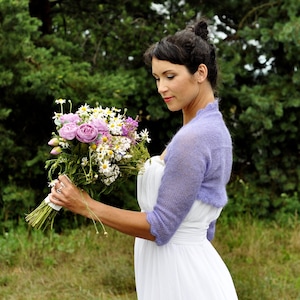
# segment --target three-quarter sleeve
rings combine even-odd
[[[156,238],[156,244],[162,245],[168,242],[190,210],[194,202],[197,198],[197,194],[211,160],[211,154],[208,145],[204,140],[200,141],[198,136],[187,130],[181,130],[173,139],[167,149],[167,154],[165,160],[165,170],[158,193],[157,203],[154,207],[153,211],[147,213],[147,219],[151,227],[151,232]]]

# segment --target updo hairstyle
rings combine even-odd
[[[190,25],[185,29],[178,32],[173,35],[168,36],[162,39],[148,48],[144,54],[144,60],[147,65],[150,66],[153,58],[154,57],[160,60],[168,61],[172,63],[186,66],[190,73],[194,74],[197,70],[200,64],[205,64],[208,70],[208,80],[214,90],[217,84],[218,71],[216,59],[215,48],[209,41],[208,36],[208,26],[206,21],[202,20],[193,25]]]

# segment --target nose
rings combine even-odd
[[[168,88],[167,87],[166,83],[162,80],[158,80],[160,81],[157,81],[157,87],[158,93],[162,94],[166,92]]]

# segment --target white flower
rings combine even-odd
[[[54,116],[51,118],[54,119],[55,126],[56,125],[61,125],[61,124],[60,120],[59,120],[62,115],[62,113],[60,113],[54,112]]]
[[[83,106],[79,107],[79,108],[77,112],[79,115],[80,116],[88,116],[88,114],[89,114],[91,110],[90,106],[86,103]]]
[[[111,134],[116,135],[121,135],[122,133],[122,123],[117,117],[116,119],[112,119],[108,125],[109,131],[110,129]]]
[[[110,168],[110,172],[109,175],[108,173],[106,178],[102,179],[102,182],[107,185],[109,185],[113,183],[118,177],[120,173],[119,167],[118,165],[114,165]]]
[[[53,180],[50,182],[48,182],[48,187],[54,187],[55,185],[58,181],[56,178],[55,180]]]
[[[146,143],[150,143],[151,139],[149,136],[149,133],[147,129],[143,129],[140,133],[140,136],[142,140],[148,142]]]
[[[70,147],[70,145],[67,141],[63,140],[65,141],[60,141],[59,144],[61,147],[61,148],[66,149]]]
[[[55,100],[55,103],[58,104],[65,104],[66,103],[66,99],[63,99],[62,98]]]
[[[83,157],[81,161],[81,165],[84,166],[88,165],[88,158],[87,157]]]
[[[111,118],[115,116],[115,113],[113,108],[111,108],[105,107],[107,108],[102,108],[101,111],[102,116],[105,118]]]
[[[108,160],[103,160],[105,161],[101,161],[100,164],[99,169],[100,173],[105,174],[109,174],[111,170],[110,163]]]
[[[130,148],[131,144],[131,140],[127,137],[121,137],[120,140],[122,147],[122,149],[126,150]]]

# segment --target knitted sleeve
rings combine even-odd
[[[174,137],[167,149],[167,153],[165,159],[165,170],[158,193],[158,199],[153,211],[147,213],[147,219],[151,227],[151,232],[156,238],[156,244],[162,245],[168,242],[190,210],[193,203],[197,197],[197,193],[202,182],[207,168],[210,164],[211,160],[211,151],[209,147],[209,143],[203,142],[197,133],[189,129],[182,128]]]

